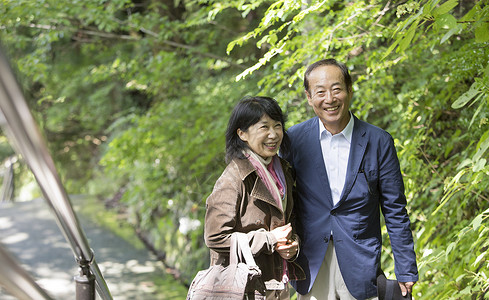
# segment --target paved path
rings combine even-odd
[[[77,267],[71,249],[66,241],[57,225],[53,214],[43,199],[38,199],[27,202],[7,203],[0,203],[0,241],[17,259],[43,289],[55,299],[71,300],[75,298],[75,284],[73,278],[77,273]],[[78,216],[91,246],[95,253],[95,258],[108,285],[110,292],[115,300],[134,300],[185,299],[181,292],[182,288],[176,282],[168,285],[177,289],[173,293],[169,287],[166,295],[155,295],[154,277],[160,278],[169,277],[163,270],[163,265],[145,250],[137,250],[130,244],[106,230],[98,227],[86,220],[82,216]],[[12,300],[15,299],[0,288],[0,300]]]

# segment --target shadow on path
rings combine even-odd
[[[0,242],[11,252],[42,288],[46,290],[54,299],[75,299],[75,283],[73,278],[77,273],[77,266],[72,251],[57,225],[53,214],[51,210],[43,199],[37,199],[28,202],[0,203]],[[159,262],[145,249],[139,250],[127,242],[104,228],[100,228],[78,215],[82,227],[95,254],[95,258],[108,285],[110,292],[115,300],[137,299],[146,300],[173,299],[185,299],[184,288],[169,275],[164,272],[163,265]],[[156,293],[155,278],[159,284],[165,282],[164,295]],[[0,300],[6,300],[16,299],[0,288]]]

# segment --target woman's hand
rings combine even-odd
[[[287,244],[288,239],[289,240],[292,233],[292,227],[290,223],[289,224],[275,228],[271,232],[275,237],[277,241],[277,246],[280,244]]]
[[[276,250],[282,258],[286,259],[287,260],[291,259],[295,257],[297,253],[299,245],[297,241],[289,241],[288,243],[282,244],[277,244],[276,249]]]
[[[290,223],[280,227],[278,227],[271,231],[274,235],[277,240],[277,245],[276,243],[275,249],[279,254],[283,258],[287,260],[293,258],[296,254],[298,250],[298,242],[290,239],[292,234],[292,227]]]

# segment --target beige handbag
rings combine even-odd
[[[263,284],[260,279],[261,275],[261,271],[255,262],[249,246],[248,238],[246,234],[236,232],[231,235],[230,262],[229,266],[215,265],[205,270],[199,271],[191,283],[186,300],[199,300],[204,299],[217,300],[232,299],[243,300],[247,294],[248,299],[265,299],[265,289]]]

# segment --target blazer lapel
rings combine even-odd
[[[345,183],[338,205],[346,199],[352,188],[364,156],[368,141],[365,128],[357,118],[354,116],[354,128],[352,133],[352,137],[349,157]]]
[[[319,123],[320,121],[318,117],[315,117],[311,123],[311,127],[307,134],[308,134],[305,145],[312,145],[308,149],[308,154],[314,162],[314,164],[316,167],[316,173],[310,176],[317,176],[319,180],[322,184],[317,185],[323,192],[319,194],[325,195],[328,202],[333,206],[333,199],[328,177],[322,152],[321,147],[319,133]]]

